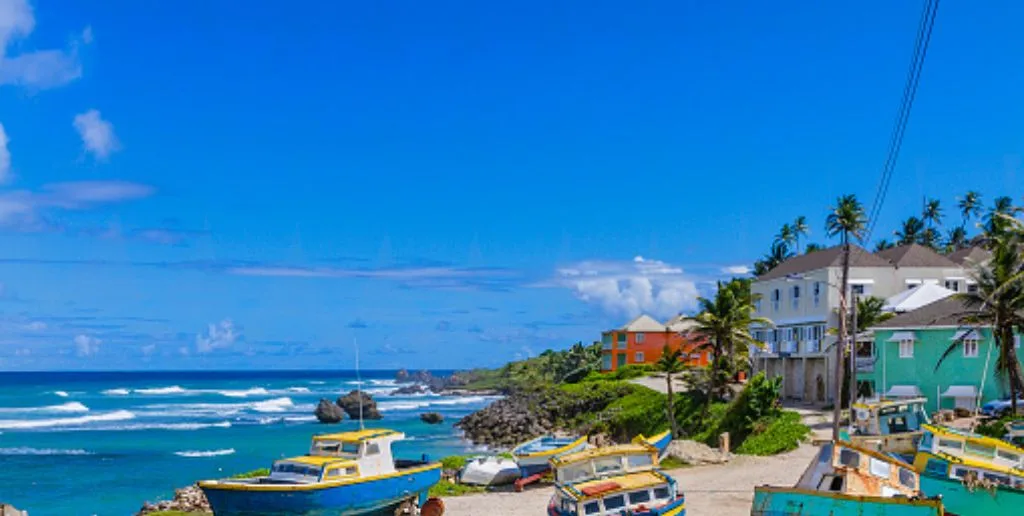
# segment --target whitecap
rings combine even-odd
[[[311,384],[314,385],[323,385],[327,383],[324,381],[313,380],[308,382]]]
[[[308,388],[304,387],[291,387],[287,389],[286,388],[287,392],[298,393],[309,393],[312,391]]]
[[[229,449],[223,449],[204,451],[197,451],[193,450],[185,451],[178,451],[174,454],[182,457],[195,458],[214,457],[234,454],[235,450],[231,448]]]
[[[135,418],[135,414],[126,410],[119,410],[114,412],[69,418],[60,418],[29,420],[0,420],[0,429],[31,429],[46,428],[66,426],[78,426],[96,422],[103,422],[127,420]]]
[[[133,431],[156,430],[185,431],[192,431],[213,428],[228,428],[232,427],[232,423],[227,421],[212,423],[144,423],[121,425],[94,427],[96,428],[85,428],[81,430],[112,431]]]
[[[83,404],[78,402],[69,402],[60,405],[56,405],[36,407],[20,407],[0,408],[0,413],[81,413],[88,412],[89,408]]]
[[[265,395],[270,394],[266,389],[259,387],[242,390],[220,390],[198,391],[201,392],[207,392],[228,397],[241,398],[252,396]]]
[[[263,413],[272,412],[285,412],[289,408],[294,406],[293,401],[287,397],[282,397],[253,403],[251,406],[252,410]]]
[[[65,398],[69,396],[69,394],[65,391],[55,391],[52,393],[59,397]]]
[[[138,389],[134,390],[135,393],[146,395],[156,395],[179,394],[183,394],[187,392],[184,388],[175,385],[174,386],[154,388]]]
[[[92,455],[92,453],[81,449],[53,449],[45,448],[41,449],[28,447],[15,447],[13,448],[0,448],[0,455],[19,455],[23,456],[40,455],[67,455],[71,456]]]
[[[383,411],[390,410],[411,410],[435,406],[453,406],[479,404],[497,399],[496,397],[482,396],[469,396],[467,397],[461,397],[445,399],[431,399],[419,401],[415,400],[401,401],[387,401],[378,403],[378,408]]]
[[[116,388],[114,389],[110,389],[102,391],[102,394],[110,396],[125,396],[130,394],[129,389],[121,388]]]

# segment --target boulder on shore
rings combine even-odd
[[[430,412],[428,413],[424,413],[420,415],[420,419],[424,422],[430,424],[438,424],[444,422],[444,417],[440,413],[434,412]]]
[[[341,407],[333,403],[329,400],[321,398],[314,412],[314,414],[319,422],[328,424],[341,422],[344,417],[344,413]]]
[[[382,419],[382,416],[378,410],[376,401],[368,394],[364,392],[353,389],[350,393],[337,399],[337,405],[352,419],[377,420]]]
[[[211,512],[211,508],[204,494],[197,485],[193,485],[184,488],[175,490],[175,494],[172,500],[155,503],[146,502],[136,516],[157,512],[168,511],[179,511],[189,513],[193,512],[200,513],[207,513]]]
[[[731,458],[731,454],[723,454],[720,450],[712,448],[703,443],[690,440],[675,440],[670,443],[666,452],[667,456],[672,457],[691,465],[721,464],[728,462]]]

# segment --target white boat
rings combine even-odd
[[[463,484],[485,486],[508,485],[520,478],[520,469],[516,461],[510,458],[495,456],[483,456],[470,459],[460,472],[459,481]]]

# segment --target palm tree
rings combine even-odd
[[[919,244],[930,248],[936,251],[939,247],[941,242],[941,235],[937,229],[929,227],[922,232],[918,240]]]
[[[1005,228],[1007,219],[1000,215],[1008,215],[1014,211],[1012,198],[1005,196],[1001,196],[996,199],[990,212],[985,217],[985,222],[983,226],[984,233],[987,233],[986,237],[1001,233]]]
[[[794,256],[789,249],[788,245],[780,241],[776,241],[771,247],[769,253],[754,263],[754,276],[760,276],[773,269],[783,262]]]
[[[665,344],[661,356],[654,365],[655,370],[665,374],[667,385],[667,404],[666,408],[672,434],[674,439],[678,439],[682,437],[679,431],[674,409],[673,375],[680,373],[684,370],[684,365],[681,359],[682,353],[680,348],[671,349],[669,345]]]
[[[968,243],[967,234],[964,226],[959,226],[951,229],[948,233],[945,246],[945,249],[947,253],[953,252],[967,247]]]
[[[859,329],[868,329],[888,320],[895,316],[895,313],[883,311],[885,300],[882,298],[871,296],[861,298],[857,300],[857,323]]]
[[[801,215],[796,218],[791,227],[793,233],[795,238],[796,249],[796,253],[800,255],[800,237],[806,237],[809,233],[809,227],[807,223],[806,217]]]
[[[935,199],[927,199],[922,215],[922,220],[926,223],[928,228],[931,228],[935,226],[941,226],[942,216],[942,208],[939,200]]]
[[[691,333],[699,341],[698,348],[704,351],[710,351],[714,358],[711,366],[711,380],[702,420],[720,387],[720,369],[734,365],[737,356],[748,356],[751,348],[760,347],[760,343],[750,334],[751,324],[766,327],[774,325],[769,319],[754,316],[755,309],[749,281],[735,280],[728,283],[718,282],[718,289],[713,299],[698,297],[699,314],[686,319],[695,323]]]
[[[818,251],[819,251],[825,248],[822,245],[817,243],[808,243],[805,247],[805,253],[807,254]]]
[[[985,234],[985,239],[992,256],[990,260],[974,266],[970,274],[977,285],[977,291],[957,294],[969,310],[959,317],[960,323],[968,327],[991,327],[998,354],[995,369],[997,375],[1008,380],[1013,413],[1017,414],[1017,399],[1024,390],[1024,376],[1014,343],[1014,330],[1024,331],[1024,260],[1024,232],[1021,222],[1008,217],[992,216],[988,222],[999,232]],[[935,369],[964,342],[962,337],[951,344],[936,364]]]
[[[874,251],[877,252],[895,247],[893,243],[885,239],[881,239],[876,243]]]
[[[901,246],[919,242],[924,229],[924,223],[916,217],[911,216],[902,222],[900,229],[893,233],[897,238],[896,244]]]
[[[967,222],[973,218],[978,217],[981,212],[981,195],[977,192],[972,190],[967,192],[963,198],[959,199],[958,205],[962,219],[962,226],[966,227]]]
[[[834,392],[833,441],[838,442],[841,410],[841,401],[838,390],[843,383],[843,377],[844,371],[842,358],[845,354],[847,303],[850,261],[850,239],[862,240],[867,224],[867,218],[862,204],[857,200],[856,196],[851,194],[840,197],[828,216],[826,220],[826,232],[830,237],[839,236],[841,241],[842,249],[842,267],[839,320],[838,328],[839,332],[837,355],[835,362],[835,378],[836,392]]]
[[[797,238],[792,226],[786,222],[780,229],[779,233],[776,235],[774,243],[785,245],[787,248],[794,243]]]

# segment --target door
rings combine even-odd
[[[626,361],[627,356],[626,353],[618,353],[617,356],[617,367],[621,367],[625,366],[627,362]]]

